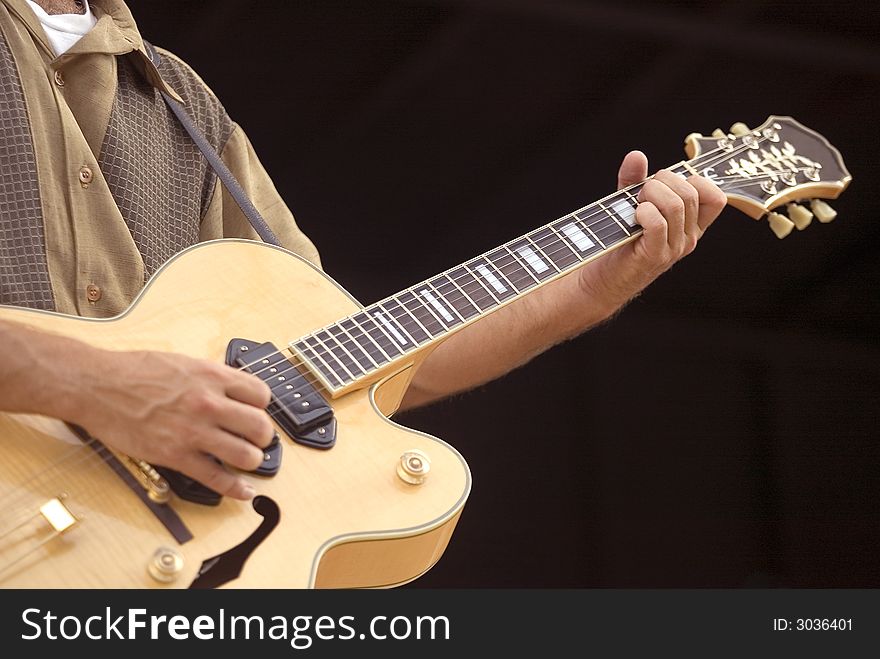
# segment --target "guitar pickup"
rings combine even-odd
[[[242,339],[234,339],[228,344],[226,363],[255,375],[268,384],[272,392],[272,400],[266,411],[294,442],[315,448],[328,449],[335,445],[337,425],[331,405],[309,380],[307,370],[302,370],[292,362],[272,343],[258,343]]]

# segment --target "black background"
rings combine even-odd
[[[646,151],[655,169],[680,160],[683,136],[742,121],[757,126],[770,114],[788,114],[822,133],[841,150],[854,180],[838,202],[839,219],[777,241],[766,226],[728,208],[694,253],[648,289],[614,321],[554,350],[500,381],[446,402],[400,416],[398,421],[443,437],[466,455],[474,475],[474,489],[449,548],[439,564],[411,587],[665,587],[880,586],[876,397],[878,392],[878,224],[874,211],[880,61],[878,4],[749,1],[699,2],[452,1],[265,2],[154,0],[130,3],[144,37],[179,54],[199,72],[246,131],[299,223],[320,249],[326,270],[364,303],[378,299],[609,193],[614,187],[618,161],[632,147]]]

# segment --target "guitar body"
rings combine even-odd
[[[275,477],[246,476],[261,496],[272,500],[280,511],[280,521],[250,553],[238,577],[224,584],[229,587],[385,587],[407,582],[429,569],[443,553],[470,490],[470,473],[462,455],[441,440],[397,425],[386,417],[396,409],[415,370],[426,354],[425,350],[368,383],[330,401],[338,423],[336,445],[326,451],[293,443],[279,427],[283,452],[281,468]],[[224,498],[218,506],[205,506],[174,498],[168,503],[192,535],[192,539],[178,544],[160,520],[98,454],[75,438],[65,423],[41,417],[0,414],[0,587],[54,588],[59,587],[188,587],[198,575],[202,562],[244,543],[264,521],[251,503]],[[228,343],[234,337],[286,347],[288,342],[360,309],[360,305],[325,274],[289,252],[254,241],[220,240],[189,248],[164,265],[124,315],[102,321],[7,307],[0,308],[1,318],[74,338],[105,349],[167,351],[224,362]],[[184,558],[178,578],[168,585],[155,580],[146,569],[157,549],[170,546]],[[430,476],[419,486],[406,483],[396,473],[401,454],[413,448],[426,453],[431,461]],[[40,513],[41,505],[63,494],[64,505],[80,520],[58,535]]]

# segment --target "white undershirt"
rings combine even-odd
[[[55,53],[56,57],[64,53],[93,28],[97,21],[91,11],[87,0],[83,0],[85,5],[85,14],[64,14],[48,15],[43,8],[31,0],[27,0],[43,27],[50,45]]]

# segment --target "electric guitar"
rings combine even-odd
[[[472,478],[464,458],[448,443],[389,421],[416,370],[432,348],[455,331],[641,235],[635,217],[639,183],[612,194],[377,303],[363,307],[323,272],[284,249],[244,240],[217,240],[188,248],[163,265],[126,312],[109,320],[92,320],[11,307],[0,307],[0,317],[114,350],[161,350],[222,361],[263,378],[274,392],[270,412],[278,432],[259,470],[246,476],[259,493],[250,503],[224,498],[176,472],[116,452],[81,429],[41,416],[0,414],[0,587],[71,587],[378,587],[402,584],[427,571],[442,555],[468,496]],[[777,237],[835,217],[835,213],[821,198],[837,198],[851,180],[838,152],[824,138],[790,118],[772,116],[756,130],[737,124],[730,131],[686,138],[687,159],[668,169],[683,176],[699,173],[719,185],[733,205],[756,219],[765,215]],[[770,212],[785,205],[788,213]]]

